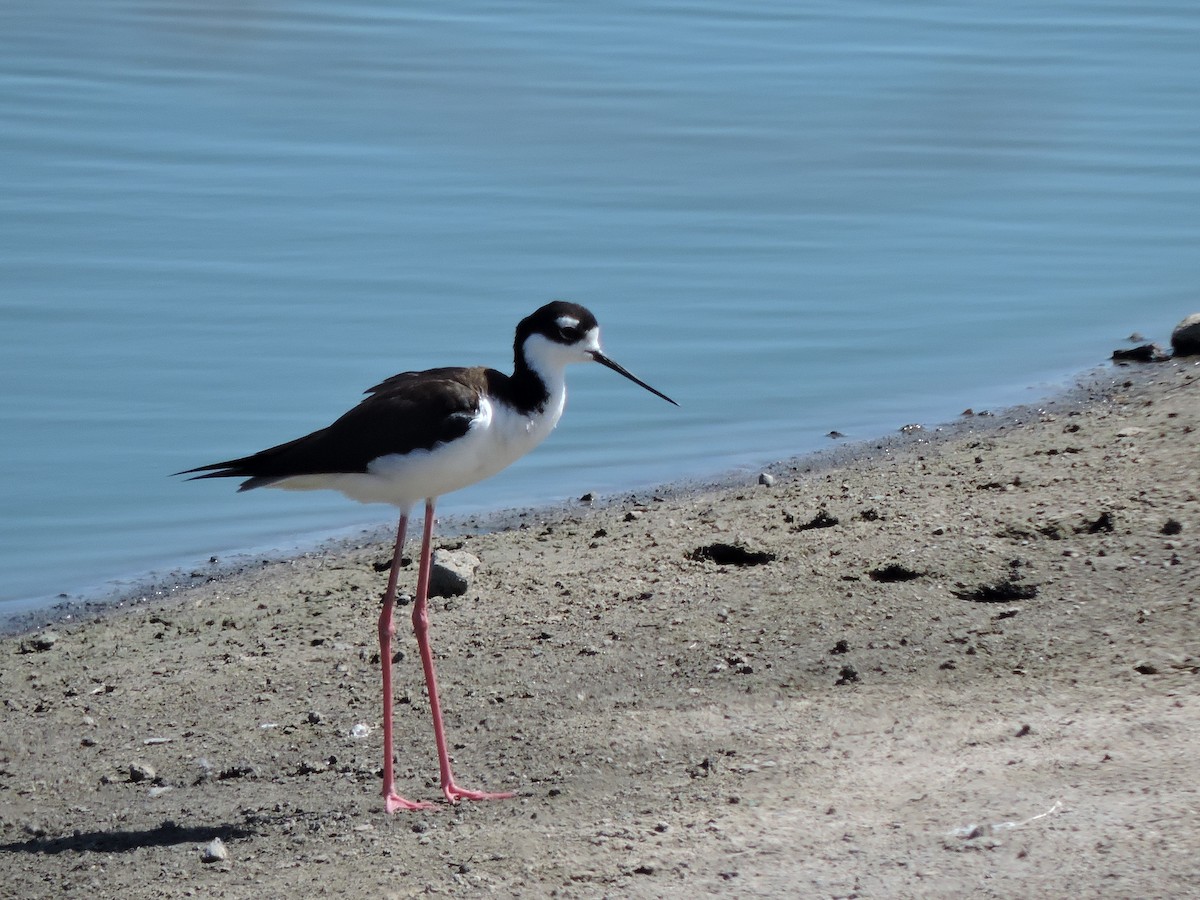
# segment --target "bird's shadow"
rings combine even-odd
[[[124,853],[146,848],[166,847],[181,844],[205,844],[218,837],[225,841],[250,836],[255,831],[242,825],[225,824],[196,826],[183,826],[168,820],[152,828],[139,830],[77,831],[70,835],[58,836],[34,836],[22,841],[14,841],[0,845],[0,853],[26,853],[51,854],[92,852],[105,853]]]

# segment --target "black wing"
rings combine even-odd
[[[368,390],[369,396],[326,428],[248,456],[187,470],[175,474],[203,473],[188,480],[227,477],[247,478],[238,490],[249,490],[294,476],[341,473],[363,473],[374,459],[391,454],[403,454],[462,437],[479,411],[481,390],[491,373],[470,369],[437,369],[396,375]]]

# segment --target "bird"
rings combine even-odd
[[[602,352],[599,325],[593,313],[579,304],[555,299],[521,320],[514,331],[514,368],[511,376],[487,367],[446,367],[399,373],[366,390],[364,399],[327,427],[259,452],[174,473],[190,479],[243,478],[238,492],[267,487],[288,490],[333,489],[358,502],[391,504],[400,510],[393,556],[378,625],[382,683],[384,764],[382,792],[387,813],[436,808],[434,803],[406,799],[397,792],[394,779],[392,652],[397,583],[410,515],[418,504],[424,503],[424,520],[412,621],[424,672],[438,757],[441,793],[449,803],[509,798],[515,794],[460,788],[451,769],[429,635],[428,594],[435,505],[440,496],[493,476],[540,444],[558,424],[566,402],[565,368],[574,363],[597,362],[677,407],[678,403],[629,372]]]

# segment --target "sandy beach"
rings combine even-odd
[[[465,787],[518,791],[518,798],[386,816],[382,807],[379,669],[375,627],[390,549],[386,542],[245,567],[107,615],[64,622],[0,640],[0,896],[19,898],[539,896],[576,897],[1180,897],[1200,891],[1200,702],[1196,692],[1200,661],[1200,364],[1186,360],[1110,369],[1079,395],[768,467],[775,482],[646,493],[525,516],[510,530],[438,541],[482,561],[467,594],[432,602],[433,636],[455,770]],[[404,633],[397,667],[398,790],[412,799],[438,800],[436,757],[415,643]],[[225,858],[204,858],[219,837]]]

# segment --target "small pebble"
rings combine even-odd
[[[228,859],[228,850],[223,841],[217,836],[203,848],[201,860],[205,863],[210,863],[224,861]]]
[[[145,781],[153,781],[157,776],[156,770],[148,764],[140,761],[135,761],[128,766],[129,782],[137,783]]]
[[[762,472],[758,477],[758,484],[770,487],[775,484],[775,478],[770,473]]]
[[[453,551],[438,549],[432,555],[429,588],[429,595],[435,597],[451,597],[465,595],[469,589],[470,581],[480,564],[479,558],[466,551]]]
[[[43,652],[49,651],[60,638],[54,631],[47,630],[31,637],[21,643],[20,648],[22,653]]]

